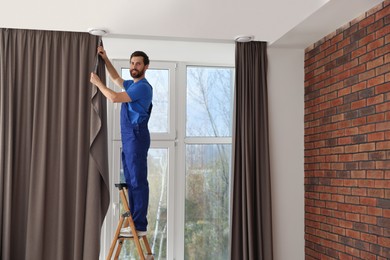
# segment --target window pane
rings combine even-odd
[[[231,136],[232,114],[233,72],[233,68],[211,67],[192,67],[187,67],[187,110],[186,136],[190,137],[227,137]]]
[[[148,125],[151,133],[168,133],[168,116],[169,88],[169,70],[165,69],[153,69],[151,68],[146,71],[146,77],[148,81],[153,87],[153,111]],[[132,79],[130,75],[129,69],[122,68],[122,79]]]
[[[229,225],[229,195],[231,145],[186,145],[186,191],[185,214],[185,259],[219,259],[223,260],[228,259]]]
[[[167,210],[167,187],[168,161],[168,149],[154,148],[150,148],[148,155],[148,178],[150,195],[149,193],[148,226],[148,240],[151,248],[154,255],[154,259],[166,259]],[[120,259],[139,259],[138,253],[134,242],[126,239],[123,247],[122,247]],[[123,168],[121,162],[121,173],[120,180],[124,182]]]

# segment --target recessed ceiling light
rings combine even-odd
[[[89,30],[88,28],[88,32],[93,35],[98,36],[103,36],[107,34],[107,31],[103,29],[94,28],[90,28]]]
[[[236,42],[249,42],[253,40],[254,40],[254,36],[252,35],[238,35],[240,36],[236,36],[235,39]]]

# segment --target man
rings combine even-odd
[[[148,128],[148,122],[151,112],[153,91],[152,87],[145,78],[145,73],[149,66],[149,58],[144,52],[138,51],[134,52],[130,58],[130,74],[134,80],[123,80],[115,69],[109,59],[103,47],[99,46],[97,52],[104,61],[111,80],[118,86],[124,89],[124,92],[116,92],[106,86],[95,73],[91,73],[90,82],[97,86],[104,96],[111,101],[117,103],[122,103],[120,123],[121,125],[122,149],[122,161],[125,179],[128,189],[129,205],[137,232],[138,236],[142,236],[146,234],[147,226],[147,214],[149,199],[149,189],[147,177],[147,155],[150,144],[150,134]],[[129,228],[121,231],[121,235],[131,236]]]

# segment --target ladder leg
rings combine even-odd
[[[131,213],[130,216],[127,218],[128,222],[129,225],[133,235],[133,239],[135,243],[137,250],[141,260],[144,260],[144,255],[140,242],[135,226],[133,221],[132,218]]]
[[[109,253],[106,259],[107,260],[111,260],[112,255],[114,251],[116,245],[120,232],[122,226],[124,221],[124,217],[122,216],[121,216],[115,233],[114,238],[112,241],[110,248]]]
[[[131,213],[128,203],[124,189],[122,189],[120,194],[123,204],[124,210],[128,212],[130,212],[127,217],[127,220],[133,235],[134,241],[136,245],[137,249],[138,252],[141,260],[144,260],[144,255],[139,239],[132,217]]]
[[[124,240],[123,238],[119,238],[118,243],[118,245],[114,259],[117,260],[119,257],[121,251],[122,245],[123,247]]]
[[[134,240],[135,246],[136,244],[137,251],[141,260],[145,260],[145,255],[142,247],[140,241],[141,237],[138,236],[127,200],[126,193],[127,190],[123,184],[116,184],[120,191],[120,197],[122,202],[123,210],[126,212],[121,215],[115,235],[110,248],[109,253],[106,260],[111,260],[112,255],[114,252],[117,243],[118,243],[117,250],[116,250],[114,259],[118,259],[125,239],[130,239]],[[150,260],[154,259],[147,237],[143,235],[142,239],[147,252],[146,259]],[[120,232],[122,227],[129,227],[132,233],[132,237],[126,237],[120,236]]]
[[[149,246],[148,240],[146,236],[144,236],[143,239],[144,244],[147,252],[148,258],[146,259],[154,259],[153,255],[151,251],[150,244]]]

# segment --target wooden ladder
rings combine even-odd
[[[125,239],[133,240],[136,246],[139,256],[141,260],[153,260],[154,258],[146,235],[140,237],[137,233],[133,220],[126,195],[127,191],[127,185],[124,183],[114,184],[119,190],[121,200],[124,212],[121,216],[113,239],[110,248],[109,253],[106,259],[111,260],[113,254],[117,244],[117,249],[115,253],[114,259],[118,259],[119,255],[120,255],[121,249]],[[120,234],[121,228],[131,227],[130,228],[132,236],[121,236]],[[146,255],[145,255],[142,247],[140,241],[141,237],[142,238],[146,252]]]

